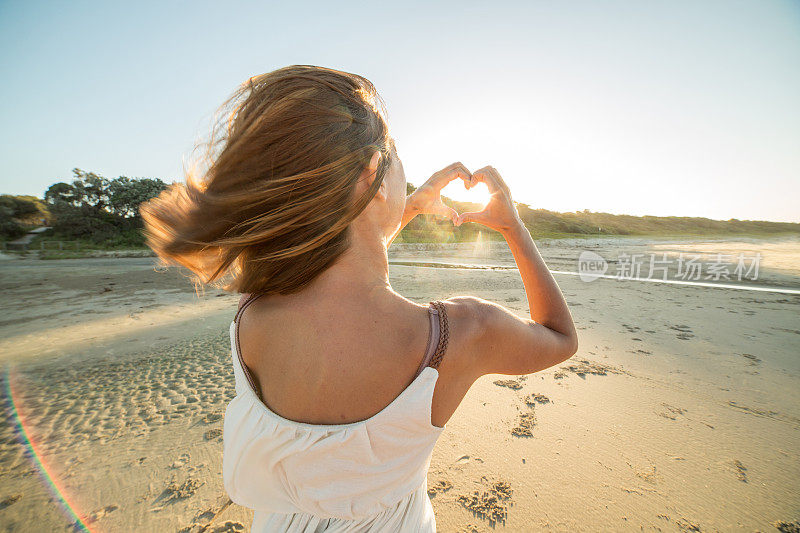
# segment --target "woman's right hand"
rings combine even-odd
[[[443,216],[449,218],[455,225],[458,215],[456,211],[443,203],[441,196],[441,190],[450,182],[460,178],[464,181],[465,187],[469,188],[470,171],[460,162],[455,162],[434,174],[408,197],[406,203],[406,209],[411,215],[424,214],[430,214]]]
[[[471,188],[478,183],[485,183],[491,195],[490,200],[480,212],[468,212],[460,214],[456,220],[456,227],[466,222],[473,222],[481,224],[500,233],[504,233],[521,225],[525,227],[512,200],[509,188],[495,168],[490,166],[486,166],[472,174],[467,184],[467,188]]]

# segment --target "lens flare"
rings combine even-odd
[[[71,521],[71,527],[76,531],[93,532],[75,510],[75,506],[69,502],[63,489],[52,473],[52,468],[47,466],[43,457],[39,452],[39,445],[33,439],[28,425],[15,400],[12,371],[7,367],[3,377],[5,382],[5,390],[8,401],[9,418],[13,424],[20,443],[28,450],[27,455],[32,461],[44,483]]]

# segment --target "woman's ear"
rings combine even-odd
[[[379,151],[375,151],[371,158],[371,159],[368,165],[368,169],[369,173],[373,178],[376,173],[378,166],[382,157],[382,153]]]
[[[377,178],[377,170],[383,154],[379,151],[375,151],[371,158],[369,163],[362,174],[366,179],[365,183],[367,187],[372,184],[373,180]],[[376,192],[376,196],[385,200],[388,195],[388,188],[385,178]]]

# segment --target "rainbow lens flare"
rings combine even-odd
[[[46,463],[39,450],[39,446],[32,437],[23,414],[20,410],[15,400],[13,381],[14,377],[10,368],[6,367],[4,378],[10,419],[13,424],[20,443],[27,449],[28,454],[44,483],[55,499],[71,521],[74,531],[93,532],[85,522],[85,518],[81,518],[77,512],[75,506],[71,504],[58,480],[52,475],[52,469]]]

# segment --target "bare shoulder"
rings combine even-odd
[[[461,318],[468,320],[477,321],[478,326],[484,320],[488,318],[492,318],[498,313],[506,312],[503,306],[494,302],[479,297],[471,296],[457,296],[444,300],[448,305],[448,313],[450,313],[450,309]]]
[[[494,326],[501,317],[508,312],[504,307],[494,302],[473,296],[458,296],[443,300],[447,313],[450,332],[449,345],[446,358],[452,359],[451,365],[456,371],[474,379],[482,374],[481,356],[488,347],[487,342],[490,338]]]
[[[577,336],[563,334],[533,320],[519,315],[498,303],[471,296],[465,296],[445,300],[451,324],[451,337],[458,362],[458,371],[474,379],[489,373],[510,374],[530,374],[557,364],[572,356],[577,350]]]
[[[481,341],[498,321],[514,315],[500,304],[476,296],[457,296],[445,300],[449,320],[455,323],[464,338],[472,343]]]
[[[440,427],[450,418],[476,379],[487,373],[487,368],[493,368],[492,364],[487,364],[487,353],[491,353],[494,325],[504,313],[510,313],[501,306],[493,302],[473,296],[459,296],[442,300],[446,310],[449,333],[447,349],[439,367],[439,375],[435,389],[432,410],[432,423]]]

